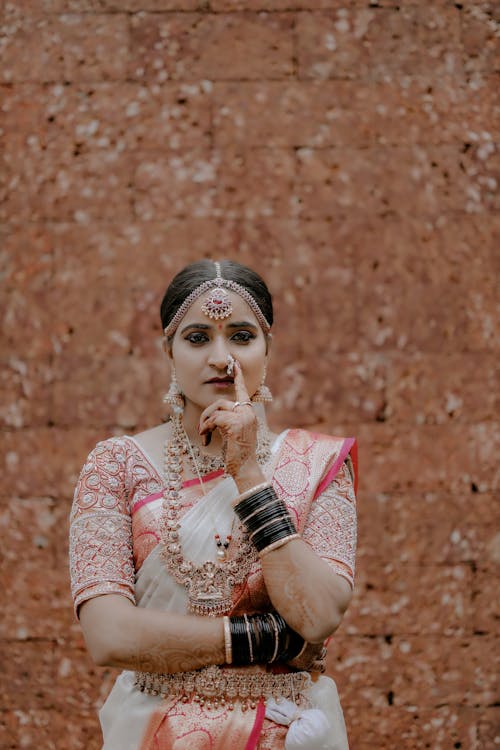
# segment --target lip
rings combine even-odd
[[[206,384],[223,385],[233,385],[234,383],[234,379],[229,377],[223,378],[218,378],[216,377],[204,382],[206,382]]]

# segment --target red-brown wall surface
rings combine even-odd
[[[96,711],[112,682],[113,672],[92,666],[71,609],[67,567],[67,520],[74,483],[89,448],[107,435],[140,430],[159,421],[169,373],[160,348],[159,301],[170,276],[192,259],[231,257],[259,269],[275,294],[277,317],[270,381],[276,396],[271,415],[274,425],[297,425],[359,437],[361,472],[357,585],[354,600],[330,647],[329,666],[341,693],[353,750],[416,748],[493,748],[499,740],[495,718],[495,585],[500,557],[498,526],[498,341],[496,289],[499,269],[500,9],[495,2],[308,0],[7,0],[1,13],[3,185],[1,203],[2,353],[0,418],[4,460],[1,475],[2,582],[0,748],[95,750],[101,746]]]

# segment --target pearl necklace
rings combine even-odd
[[[198,564],[186,559],[183,555],[179,534],[182,505],[180,499],[183,483],[183,456],[189,455],[189,440],[184,430],[181,414],[174,414],[172,418],[172,439],[165,442],[164,469],[166,486],[163,491],[162,514],[160,522],[161,538],[161,557],[167,569],[176,582],[184,586],[188,594],[188,610],[194,614],[218,617],[232,609],[232,588],[245,579],[257,558],[255,547],[250,541],[245,530],[238,521],[236,525],[235,536],[239,542],[235,557],[228,557],[229,540],[221,546],[217,562],[208,561]],[[257,459],[261,464],[270,459],[270,438],[266,427],[259,425],[258,435],[260,439],[257,451]]]

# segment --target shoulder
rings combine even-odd
[[[128,452],[127,437],[112,437],[99,442],[90,452],[83,466],[75,488],[72,518],[84,512],[100,510],[126,512],[126,497],[127,493],[126,470]]]
[[[126,436],[121,436],[117,437],[110,437],[98,442],[90,452],[86,458],[80,473],[80,482],[84,481],[87,485],[91,483],[97,484],[103,481],[115,484],[117,480],[123,481],[127,468],[128,461],[132,447],[130,439]]]
[[[134,434],[134,440],[140,443],[140,442],[158,438],[159,436],[163,437],[165,434],[169,433],[171,429],[171,424],[169,419],[167,421],[138,433]]]
[[[293,428],[288,431],[285,439],[289,445],[302,450],[329,450],[332,454],[339,453],[346,450],[349,452],[356,442],[354,437],[335,436],[297,428]]]
[[[128,436],[113,436],[98,442],[90,452],[87,458],[87,462],[104,463],[111,461],[121,464],[125,463],[129,449],[130,449]]]
[[[288,432],[286,440],[286,446],[289,456],[294,455],[295,460],[303,460],[317,469],[323,478],[321,489],[337,475],[344,462],[346,462],[356,490],[358,481],[357,443],[355,437],[336,436],[300,429],[293,429]]]

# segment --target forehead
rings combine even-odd
[[[260,329],[260,325],[254,313],[246,301],[235,292],[229,291],[228,294],[232,307],[232,312],[230,316],[221,320],[215,320],[208,317],[202,310],[202,306],[210,295],[211,290],[196,300],[188,310],[180,325],[184,326],[188,324],[199,323],[207,324],[207,323],[224,325],[233,322],[248,322],[254,324]]]

